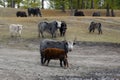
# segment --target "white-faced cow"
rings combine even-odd
[[[68,52],[73,50],[73,46],[75,43],[75,41],[69,41],[63,40],[65,41],[60,41],[49,39],[44,39],[40,41],[40,50],[41,60],[41,64],[43,64],[44,59],[43,52],[45,49],[50,48],[57,48],[62,49],[66,52],[64,53],[68,53]]]
[[[44,37],[43,33],[46,32],[51,34],[53,39],[55,36],[56,38],[56,32],[58,29],[58,28],[62,27],[58,24],[61,24],[59,22],[55,21],[51,22],[40,22],[38,25],[38,37],[40,37],[40,33],[42,37]]]
[[[17,37],[17,36],[21,37],[21,33],[23,28],[23,25],[17,24],[10,24],[9,29],[11,36],[12,37]]]
[[[40,37],[40,33],[42,37],[44,37],[43,33],[46,32],[51,34],[53,39],[55,36],[56,38],[56,33],[59,28],[60,34],[60,36],[64,36],[66,32],[67,26],[65,22],[66,21],[53,21],[51,22],[40,22],[38,25],[38,37]]]

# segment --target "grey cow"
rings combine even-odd
[[[41,64],[43,64],[44,58],[43,54],[43,50],[47,49],[48,48],[56,48],[63,49],[67,54],[68,52],[73,50],[73,45],[76,43],[73,41],[65,41],[67,40],[63,41],[59,41],[50,39],[44,39],[40,41],[40,48],[41,60]]]
[[[61,27],[61,25],[59,25],[59,22],[55,21],[51,22],[47,23],[49,22],[40,22],[38,25],[38,37],[40,37],[40,33],[42,37],[44,37],[43,33],[46,32],[51,34],[53,39],[55,36],[56,38],[56,33],[57,29]],[[61,23],[60,22],[60,24],[61,24]]]

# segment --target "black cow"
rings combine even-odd
[[[84,11],[79,11],[76,9],[75,8],[74,15],[75,16],[85,16],[83,12]]]
[[[27,15],[25,11],[17,11],[16,14],[17,17],[27,17]]]
[[[67,40],[63,41],[59,41],[50,39],[44,39],[40,41],[40,48],[41,60],[41,64],[43,64],[44,58],[43,51],[48,48],[57,48],[62,49],[66,52],[64,53],[68,53],[68,52],[73,50],[73,45],[75,44],[75,40],[74,42],[72,41],[65,41]]]
[[[101,12],[95,12],[91,15],[94,16],[101,16],[100,13]]]
[[[34,16],[38,16],[42,17],[42,16],[41,12],[39,8],[29,8],[27,9],[28,13],[29,16],[33,15]]]
[[[66,31],[67,27],[66,23],[64,22],[66,21],[61,21],[61,27],[59,28],[60,34],[60,36],[65,36]]]
[[[99,23],[91,22],[90,26],[89,27],[89,33],[94,32],[96,28],[98,30],[98,34],[102,34],[102,30],[101,27],[102,27],[101,23]]]

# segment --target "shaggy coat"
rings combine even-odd
[[[56,32],[58,28],[59,28],[58,23],[57,21],[55,21],[51,22],[47,23],[49,22],[40,22],[38,25],[38,37],[40,37],[40,33],[42,37],[44,37],[43,33],[46,32],[51,34],[53,39],[55,36],[56,38]]]
[[[89,33],[96,31],[94,30],[97,29],[98,30],[98,34],[102,34],[102,27],[101,23],[99,23],[91,22],[90,26],[89,27]]]
[[[17,11],[16,14],[17,17],[27,17],[27,15],[25,11]]]
[[[11,37],[17,37],[17,36],[21,37],[21,33],[23,28],[23,25],[17,24],[11,24],[9,27],[9,32],[10,30]]]
[[[60,66],[63,67],[62,62],[64,62],[64,67],[68,67],[67,53],[62,49],[56,48],[48,48],[44,50],[43,53],[44,59],[45,57],[44,63],[45,65],[46,60],[48,60],[47,65],[48,65],[50,60],[53,59],[59,59],[60,61]]]

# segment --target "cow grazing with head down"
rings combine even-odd
[[[43,55],[45,59],[43,64],[45,64],[46,60],[48,60],[47,65],[47,67],[51,59],[55,59],[55,60],[59,59],[60,61],[60,66],[63,67],[62,62],[64,62],[64,67],[68,67],[67,53],[62,49],[56,48],[45,48],[47,49],[43,50]]]
[[[58,29],[59,27],[60,29],[59,23],[56,21],[51,22],[47,23],[49,22],[40,22],[38,25],[38,37],[40,37],[40,33],[42,37],[44,37],[43,32],[46,32],[51,34],[53,39],[55,36],[56,38],[56,32]]]
[[[42,17],[42,16],[41,12],[39,8],[29,8],[27,10],[28,12],[28,16],[34,15],[32,16],[38,16]]]
[[[94,16],[101,16],[100,13],[101,12],[95,12],[91,15]]]
[[[98,30],[98,34],[102,34],[102,30],[101,27],[102,27],[101,23],[91,22],[90,26],[89,27],[89,33],[94,32],[96,28]]]
[[[17,17],[27,17],[27,15],[25,11],[17,11],[16,14]]]
[[[23,25],[17,24],[11,24],[9,27],[9,32],[10,30],[11,37],[17,37],[17,36],[21,37],[21,33],[23,28]]]
[[[85,16],[83,11],[79,11],[76,9],[75,8],[74,15],[75,16]]]
[[[63,41],[60,41],[48,39],[44,39],[40,41],[40,50],[41,60],[41,64],[43,64],[44,59],[43,52],[45,49],[50,48],[57,48],[62,49],[66,52],[64,53],[68,53],[68,52],[73,50],[73,45],[74,47],[75,42],[71,41],[65,41],[67,40]]]

